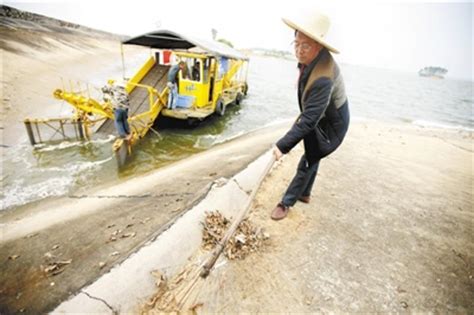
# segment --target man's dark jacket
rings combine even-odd
[[[303,139],[304,143],[306,160],[311,164],[330,154],[341,144],[348,129],[350,118],[347,97],[345,93],[344,83],[339,68],[328,51],[324,48],[313,61],[306,67],[302,71],[298,84],[298,97],[301,114],[286,135],[278,141],[276,145],[282,153],[287,153],[299,142]],[[301,63],[299,66],[301,71],[302,66]]]

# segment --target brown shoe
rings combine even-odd
[[[304,203],[310,203],[311,198],[309,197],[311,196],[301,196],[297,199],[300,201]]]
[[[279,220],[284,219],[287,215],[289,211],[289,207],[285,206],[281,203],[278,203],[278,204],[271,214],[271,218],[274,220]]]

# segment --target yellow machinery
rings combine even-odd
[[[147,60],[132,78],[128,79],[125,87],[130,99],[129,122],[132,133],[129,139],[116,138],[113,147],[119,166],[123,165],[132,151],[133,146],[151,130],[159,114],[177,119],[193,120],[202,120],[212,114],[223,115],[227,105],[232,103],[239,104],[247,93],[248,87],[246,81],[248,65],[247,58],[235,50],[216,42],[208,42],[187,38],[171,31],[160,31],[142,35],[123,42],[123,44],[141,45],[153,49],[156,53]],[[42,135],[39,126],[46,126],[54,131],[53,135],[59,135],[70,140],[71,129],[75,139],[90,139],[92,132],[106,135],[115,134],[113,108],[108,101],[100,101],[71,86],[70,90],[58,89],[54,92],[54,97],[66,101],[75,108],[73,117],[49,119],[25,119],[25,124],[31,143],[34,144],[47,141]],[[183,61],[187,64],[187,71],[179,71],[177,107],[168,108],[168,98],[170,91],[167,84],[171,58],[176,62]],[[115,83],[110,79],[109,84]]]
[[[243,69],[244,60],[217,58],[213,55],[202,53],[179,52],[177,51],[173,53],[177,60],[186,61],[188,69],[193,69],[196,64],[197,77],[193,77],[193,70],[188,70],[189,75],[186,76],[181,70],[179,73],[179,83],[178,92],[180,96],[187,96],[189,101],[187,106],[176,109],[163,108],[162,115],[179,119],[197,119],[201,120],[210,115],[215,113],[221,116],[224,115],[226,106],[232,103],[239,105],[246,94],[248,89]],[[223,60],[226,60],[226,68],[223,68]],[[236,74],[244,78],[237,78]]]

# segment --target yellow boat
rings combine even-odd
[[[126,80],[126,89],[130,98],[129,121],[132,132],[130,139],[117,138],[112,147],[120,167],[126,163],[127,157],[132,154],[134,145],[151,130],[157,118],[161,115],[191,122],[200,121],[213,114],[224,115],[226,107],[230,104],[239,104],[247,93],[248,58],[240,52],[222,43],[197,39],[166,30],[162,30],[141,35],[122,42],[122,58],[124,58],[123,45],[138,45],[150,48],[150,56],[134,76]],[[107,101],[97,100],[81,91],[71,87],[69,91],[65,89],[58,89],[53,93],[55,98],[67,101],[75,110],[74,117],[50,119],[25,119],[25,125],[32,145],[50,140],[42,135],[40,126],[47,126],[55,130],[55,135],[59,135],[66,139],[74,138],[89,139],[93,133],[109,135],[116,134],[112,105]],[[167,108],[170,91],[167,84],[171,62],[184,61],[189,69],[189,77],[179,70],[177,107]],[[114,83],[113,79],[109,81],[110,85]]]

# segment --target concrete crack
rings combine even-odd
[[[248,195],[250,195],[252,191],[253,190],[249,190],[247,191],[243,189],[243,188],[235,178],[233,180],[239,188],[242,191]]]
[[[81,292],[88,296],[89,298],[94,299],[100,301],[106,305],[112,312],[112,314],[117,315],[120,313],[116,310],[104,300],[100,298],[95,297],[86,292],[81,290]]]

